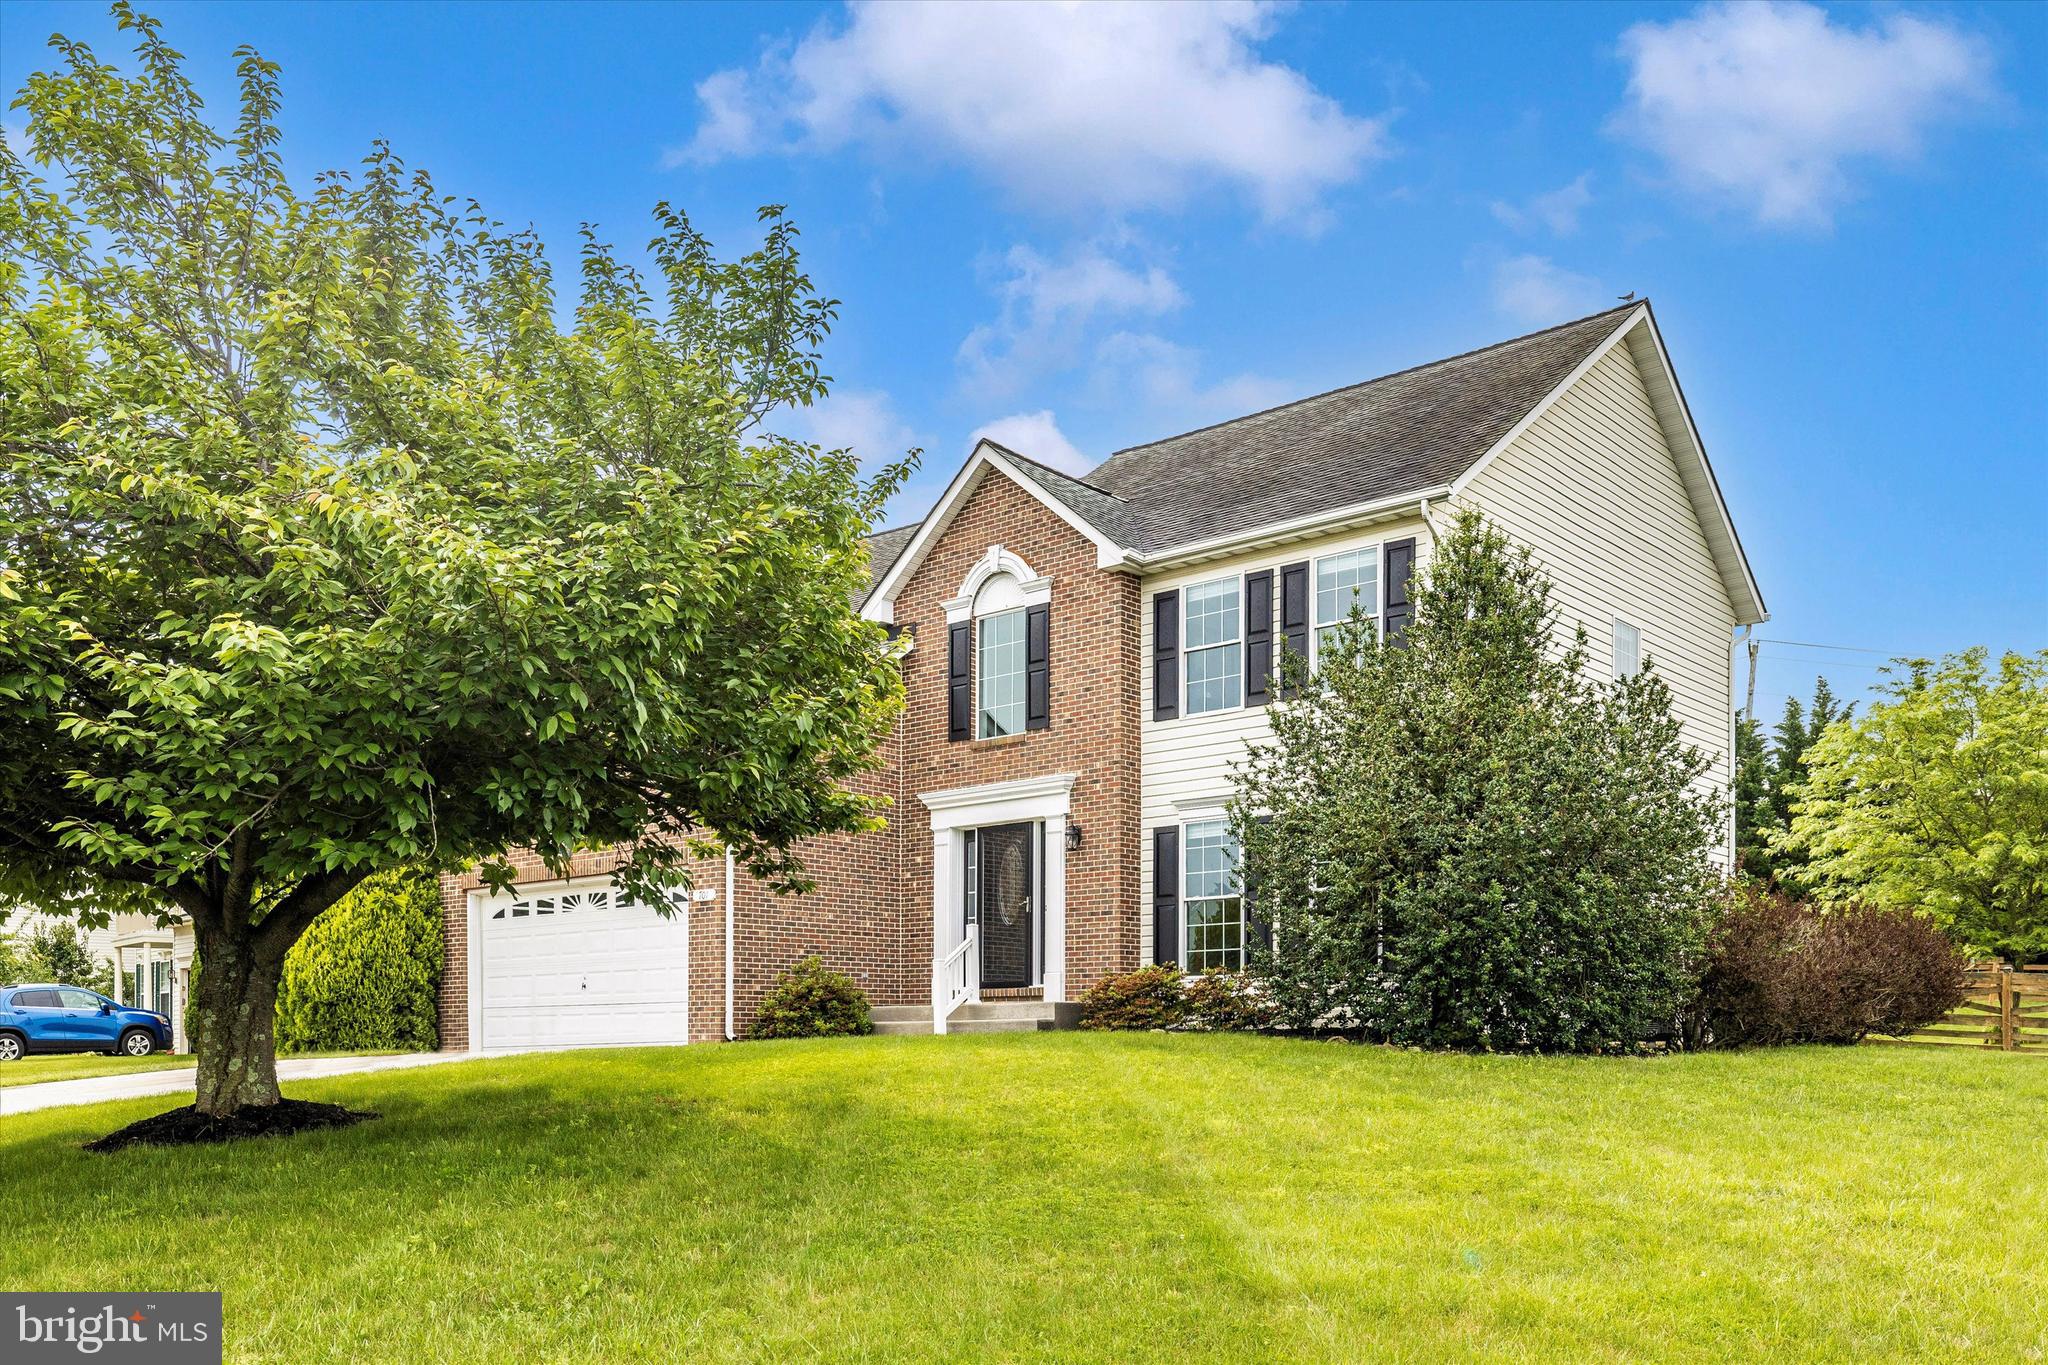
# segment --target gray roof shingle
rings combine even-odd
[[[1601,344],[1644,299],[1590,317],[1116,453],[1081,479],[989,441],[1039,488],[1118,544],[1146,555],[1282,521],[1444,486],[1480,458]],[[914,523],[870,536],[870,596],[923,523]]]
[[[1640,300],[1592,316],[1477,350],[1117,453],[1074,484],[1121,520],[1114,525],[1063,492],[1055,494],[1119,542],[1147,554],[1268,524],[1448,484],[1487,451],[1615,330]]]
[[[1044,491],[1068,507],[1119,545],[1140,550],[1146,546],[1150,531],[1142,512],[1125,499],[1083,480],[1071,476],[983,437],[985,442],[1016,463],[1021,473]]]
[[[856,607],[873,593],[874,589],[908,544],[923,522],[916,522],[899,527],[872,533],[866,539],[869,557],[868,565],[870,577],[867,587],[855,600]]]

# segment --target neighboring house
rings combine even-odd
[[[670,919],[616,901],[603,875],[617,860],[606,851],[579,857],[566,882],[522,856],[518,890],[494,897],[472,876],[443,879],[448,951],[440,1036],[453,1048],[694,1041],[744,1033],[760,995],[783,966],[812,951],[855,976],[873,998],[943,1030],[952,1011],[977,1000],[1069,1001],[1104,977],[1153,961],[1231,968],[1241,963],[1245,928],[1224,804],[1248,742],[1267,732],[1268,674],[1282,646],[1307,653],[1354,600],[1390,634],[1409,619],[1408,585],[1455,507],[1475,507],[1534,552],[1553,580],[1565,632],[1583,625],[1593,641],[1589,667],[1618,675],[1652,662],[1671,688],[1686,740],[1713,760],[1701,784],[1725,794],[1731,769],[1734,633],[1767,615],[1647,304],[1635,305],[1116,454],[1084,477],[1065,475],[987,440],[976,446],[923,523],[876,534],[864,614],[908,636],[906,713],[866,785],[895,802],[886,831],[810,841],[802,851],[817,891],[784,899],[713,861],[695,865],[696,891]],[[1716,856],[1729,863],[1733,824]]]
[[[80,931],[87,950],[94,958],[112,963],[116,979],[116,994],[122,1003],[166,1014],[173,1022],[173,1051],[188,1051],[183,1015],[189,988],[194,938],[189,922],[160,929],[153,915],[123,913],[115,915],[107,926]],[[23,911],[7,919],[4,931],[24,942],[43,925],[70,922],[33,911]]]
[[[121,1002],[167,1015],[172,1022],[173,1052],[190,1052],[185,1017],[190,988],[196,937],[189,921],[161,928],[152,914],[117,914],[106,933],[114,960]]]

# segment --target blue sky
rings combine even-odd
[[[300,174],[351,163],[379,136],[441,182],[566,249],[586,219],[622,245],[644,242],[656,200],[680,204],[729,251],[748,244],[756,204],[786,202],[804,225],[809,268],[845,306],[827,358],[838,387],[803,431],[878,458],[914,444],[929,452],[894,519],[915,518],[983,428],[1053,462],[1083,469],[1114,449],[1455,352],[1605,307],[1627,290],[1650,296],[1774,617],[1765,637],[1900,653],[2048,643],[2048,6],[1236,5],[1145,7],[158,4],[152,6],[226,120],[233,46],[248,41],[284,66],[288,163]],[[40,39],[60,29],[113,55],[124,47],[100,4],[0,4],[0,77],[10,92],[49,60]],[[1880,656],[1766,645],[1758,695],[1765,715],[1819,672],[1860,693]]]

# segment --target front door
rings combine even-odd
[[[1023,987],[1037,984],[1033,968],[1036,945],[1036,851],[1038,826],[1031,822],[981,828],[977,833],[976,860],[978,864],[977,909],[980,940],[980,984],[984,987]]]

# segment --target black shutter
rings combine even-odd
[[[1181,955],[1179,916],[1179,826],[1160,826],[1153,831],[1153,865],[1154,880],[1153,909],[1156,964],[1177,964]]]
[[[1273,572],[1269,569],[1245,575],[1244,582],[1245,697],[1247,705],[1265,705],[1269,700],[1269,680],[1273,672]]]
[[[1271,951],[1273,940],[1271,923],[1260,916],[1256,910],[1257,890],[1256,879],[1246,867],[1241,874],[1241,893],[1243,910],[1249,938],[1247,942],[1246,963],[1250,963],[1250,940],[1261,942],[1267,951]],[[1261,826],[1269,826],[1274,818],[1270,815],[1255,816],[1255,822]]]
[[[1299,656],[1305,664],[1309,657],[1310,602],[1309,583],[1310,564],[1306,561],[1283,566],[1280,571],[1281,579],[1281,630],[1286,651]],[[1282,698],[1292,695],[1293,689],[1282,687]]]
[[[1154,625],[1153,674],[1153,716],[1156,721],[1178,717],[1179,684],[1179,594],[1177,590],[1157,593],[1153,599]]]
[[[1049,728],[1049,604],[1027,606],[1026,613],[1026,730],[1038,730]]]
[[[972,622],[950,625],[949,631],[948,678],[948,699],[949,741],[969,740],[972,734],[972,712],[970,682],[970,661],[972,646]]]
[[[1384,636],[1390,641],[1398,642],[1414,615],[1410,591],[1416,544],[1415,538],[1410,538],[1386,543],[1383,552],[1383,570],[1385,587]]]

